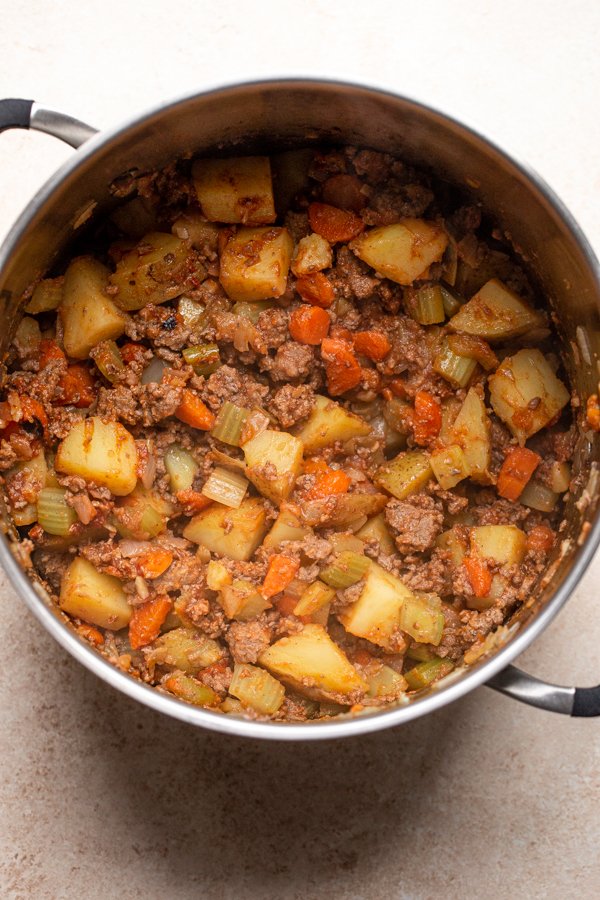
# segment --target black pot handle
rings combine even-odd
[[[32,129],[53,135],[76,149],[97,133],[97,129],[67,115],[41,106],[34,101],[22,99],[2,99],[0,103],[0,132],[11,129]]]
[[[527,674],[510,665],[487,682],[488,686],[515,699],[530,705],[547,710],[576,717],[589,717],[600,716],[600,686],[585,688],[564,687],[548,683]]]

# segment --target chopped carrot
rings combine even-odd
[[[485,561],[472,556],[469,556],[464,559],[463,563],[466,569],[470,584],[476,597],[480,598],[487,597],[490,593],[492,582],[492,574]]]
[[[62,399],[58,401],[58,405],[72,405],[78,408],[87,408],[92,404],[95,398],[95,382],[88,368],[82,364],[73,364],[68,367],[66,372],[60,380],[59,385],[62,391]]]
[[[406,399],[408,395],[404,381],[400,378],[396,378],[391,381],[388,386],[391,391],[393,395],[401,399]]]
[[[509,500],[516,501],[519,497],[541,460],[540,455],[524,447],[515,447],[509,451],[504,460],[497,479],[497,491],[500,496]]]
[[[274,605],[281,614],[285,616],[291,616],[298,602],[298,597],[288,594],[284,594],[274,601]]]
[[[289,331],[292,338],[299,343],[311,345],[319,345],[323,338],[327,336],[331,322],[329,314],[323,309],[317,306],[300,306],[291,313],[289,324]]]
[[[597,394],[593,394],[588,397],[586,407],[586,419],[589,426],[595,431],[600,431],[600,406],[599,399]]]
[[[438,436],[442,423],[441,404],[433,395],[425,391],[418,391],[415,396],[413,421],[414,431],[414,437],[417,444],[425,446],[434,438]]]
[[[547,553],[553,548],[555,541],[555,535],[552,529],[544,525],[535,525],[527,535],[526,544],[528,550],[535,551],[539,551]]]
[[[358,212],[365,207],[368,201],[367,196],[362,192],[363,184],[356,176],[347,174],[338,174],[328,178],[323,185],[322,192],[323,200],[327,203],[339,208]]]
[[[320,457],[313,457],[305,460],[303,468],[305,474],[316,474],[330,471],[330,468],[324,459]]]
[[[387,356],[391,349],[391,344],[388,338],[380,332],[372,330],[357,332],[354,336],[354,348],[359,353],[374,361],[381,361]]]
[[[331,328],[329,337],[333,338],[343,340],[347,342],[352,345],[354,340],[354,336],[353,332],[346,328],[340,325],[335,324]]]
[[[296,282],[296,290],[302,299],[306,302],[318,307],[329,308],[335,298],[333,287],[327,277],[321,272],[315,272],[299,277]]]
[[[64,351],[59,346],[56,341],[46,338],[42,338],[39,345],[39,354],[38,358],[39,364],[39,371],[42,371],[48,364],[52,360],[65,360],[66,358]]]
[[[166,595],[160,595],[134,608],[129,625],[129,641],[133,650],[139,649],[149,644],[158,637],[160,630],[172,607],[172,600]]]
[[[362,371],[350,344],[346,341],[335,338],[324,338],[321,344],[321,353],[325,366],[328,390],[330,396],[338,396],[355,387],[360,383],[362,376]]]
[[[215,422],[215,416],[197,396],[190,389],[184,389],[182,393],[182,399],[180,404],[175,413],[176,417],[185,423],[193,427],[206,431],[211,430]]]
[[[138,574],[147,579],[155,579],[164,573],[169,567],[173,561],[173,553],[161,547],[155,547],[136,557],[135,561]]]
[[[276,554],[270,558],[268,570],[261,589],[262,596],[268,599],[284,590],[295,577],[299,569],[299,561],[280,554]]]
[[[211,505],[213,501],[201,493],[192,489],[188,489],[177,492],[176,499],[184,508],[185,514],[194,515]]]
[[[327,467],[327,471],[315,474],[313,484],[304,495],[307,500],[320,499],[335,495],[343,494],[348,492],[351,482],[350,477],[342,470],[337,470]]]
[[[142,359],[147,348],[143,344],[132,342],[126,342],[120,349],[121,355],[124,362],[128,364],[134,361]]]
[[[311,229],[331,243],[350,241],[364,230],[364,222],[358,215],[351,211],[337,208],[328,204],[314,202],[309,205],[308,213]]]
[[[49,421],[48,420],[45,410],[41,403],[28,395],[23,395],[19,398],[20,402],[22,414],[22,418],[26,421],[30,422],[37,419],[45,429]]]
[[[83,623],[77,626],[76,630],[79,635],[97,646],[102,646],[105,641],[103,634],[96,628],[86,623]]]

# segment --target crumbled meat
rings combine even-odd
[[[365,299],[374,295],[380,283],[380,279],[372,276],[372,270],[364,263],[355,257],[347,247],[342,247],[337,250],[336,265],[331,274],[330,279],[337,295],[349,298]]]
[[[255,379],[247,373],[243,373],[229,366],[223,365],[208,378],[202,390],[202,397],[205,402],[212,410],[217,411],[226,400],[238,405],[252,408],[262,406],[268,394],[268,387]]]
[[[226,639],[235,663],[255,663],[262,652],[270,645],[272,638],[272,628],[262,617],[246,622],[231,622],[227,631]]]
[[[290,341],[278,349],[274,357],[266,356],[261,359],[259,363],[260,370],[267,373],[276,382],[294,380],[302,381],[306,379],[315,365],[316,360],[314,351],[312,347],[292,341]]]
[[[403,501],[393,499],[389,501],[385,511],[386,519],[395,534],[395,541],[399,550],[404,553],[412,551],[424,552],[432,548],[436,538],[442,532],[444,517],[437,502],[431,497],[417,493]]]
[[[284,430],[290,428],[307,418],[313,409],[315,398],[314,392],[309,385],[286,385],[276,391],[268,406],[269,412],[275,416]]]

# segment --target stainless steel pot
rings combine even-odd
[[[98,134],[94,129],[69,117],[23,100],[0,100],[0,129],[29,128],[50,133],[79,149],[30,202],[0,250],[1,350],[4,354],[21,313],[20,299],[25,288],[51,266],[87,224],[115,204],[109,185],[121,175],[160,166],[181,155],[218,151],[245,152],[319,143],[339,143],[368,146],[420,162],[467,191],[488,209],[523,258],[555,311],[564,339],[564,361],[580,398],[597,391],[600,343],[600,270],[598,262],[574,219],[540,178],[473,131],[434,110],[399,96],[350,84],[302,79],[241,84],[196,94],[151,111],[109,132]],[[577,450],[578,491],[568,500],[563,541],[535,597],[511,619],[505,641],[490,655],[458,671],[406,705],[321,723],[289,724],[255,722],[196,708],[142,684],[112,666],[74,632],[39,584],[25,573],[7,516],[0,548],[0,561],[22,598],[52,636],[82,664],[117,689],[153,708],[194,725],[237,735],[286,740],[327,739],[369,732],[399,724],[443,706],[483,683],[532,705],[575,716],[600,715],[600,687],[579,689],[549,685],[521,672],[509,664],[539,635],[567,600],[593,556],[600,538],[598,458],[600,454],[600,438],[581,427]]]

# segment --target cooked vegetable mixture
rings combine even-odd
[[[36,570],[78,632],[115,665],[189,703],[233,714],[282,720],[320,719],[404,700],[487,650],[499,628],[531,594],[557,541],[574,442],[570,401],[543,301],[492,222],[448,185],[386,154],[351,148],[291,151],[271,157],[182,160],[161,171],[123,179],[112,187],[120,203],[60,272],[35,284],[13,342],[0,412],[0,463],[8,507]]]

